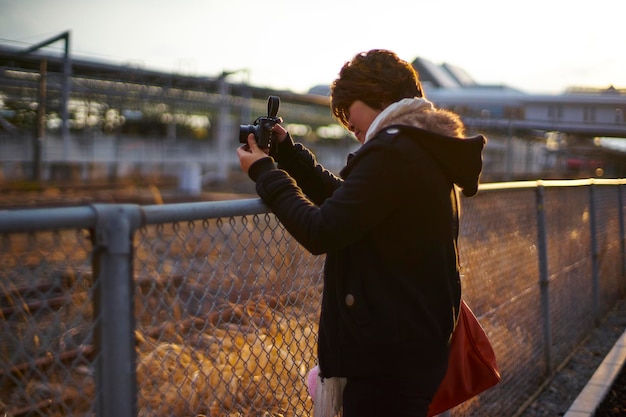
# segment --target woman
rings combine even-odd
[[[255,182],[258,194],[277,216],[291,235],[313,254],[326,254],[323,295],[319,325],[318,354],[321,376],[347,378],[343,396],[344,417],[383,416],[426,416],[429,404],[446,371],[449,341],[458,315],[461,293],[457,251],[458,217],[457,186],[468,196],[475,195],[482,166],[483,137],[463,138],[464,128],[457,115],[437,108],[424,98],[418,76],[410,64],[386,50],[372,50],[357,55],[344,65],[331,87],[331,109],[337,119],[354,134],[362,146],[351,156],[338,178],[317,163],[313,154],[300,144],[295,144],[282,126],[276,125],[273,132],[278,141],[270,156],[256,145],[253,134],[237,152],[241,167]]]

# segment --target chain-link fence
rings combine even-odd
[[[146,206],[128,205],[101,205],[48,209],[29,209],[0,212],[0,411],[3,416],[269,416],[307,416],[313,413],[305,382],[308,370],[315,365],[316,339],[324,257],[314,257],[300,247],[259,200],[233,201]],[[624,205],[622,180],[485,184],[475,198],[462,200],[461,254],[464,296],[482,322],[493,343],[503,377],[500,385],[456,408],[451,415],[513,416],[610,308],[625,292]]]

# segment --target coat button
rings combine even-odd
[[[345,298],[345,302],[348,307],[350,307],[354,305],[355,299],[353,295],[351,294],[347,294]]]

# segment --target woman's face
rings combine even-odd
[[[364,143],[366,134],[370,126],[375,119],[381,112],[383,110],[377,110],[373,109],[363,102],[359,100],[357,100],[352,103],[348,109],[348,128],[356,137],[358,141],[362,144]]]

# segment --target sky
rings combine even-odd
[[[0,0],[0,44],[25,48],[70,30],[70,52],[73,57],[189,75],[215,77],[226,71],[235,71],[228,79],[233,82],[248,82],[256,86],[304,92],[316,85],[328,85],[335,79],[342,65],[357,53],[377,48],[392,50],[409,62],[420,57],[438,64],[447,63],[460,67],[481,84],[502,84],[531,93],[556,94],[571,86],[626,88],[626,55],[624,51],[623,0],[599,0],[580,2],[568,0],[528,0],[524,1],[482,0],[219,0]],[[64,43],[58,42],[46,50],[61,53]]]

